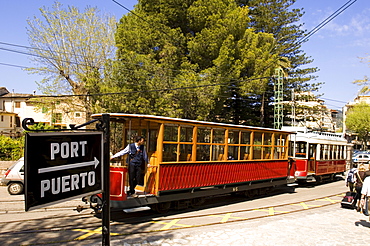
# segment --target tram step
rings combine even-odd
[[[144,207],[139,207],[127,209],[123,209],[124,212],[126,213],[130,213],[143,211],[150,210],[151,208],[147,206],[142,206]]]
[[[307,177],[306,183],[307,182],[316,182],[316,181],[315,177],[311,176]]]

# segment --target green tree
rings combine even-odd
[[[37,18],[29,19],[27,31],[30,42],[32,48],[28,51],[34,55],[31,59],[35,63],[35,67],[27,69],[32,73],[36,73],[44,76],[44,79],[38,83],[40,91],[46,94],[69,94],[80,95],[79,98],[89,116],[96,102],[96,98],[86,96],[90,94],[97,94],[100,90],[100,83],[104,78],[104,69],[108,60],[114,58],[115,51],[114,40],[114,34],[116,22],[114,17],[106,16],[100,16],[96,8],[86,8],[85,12],[81,12],[75,7],[69,7],[64,10],[59,2],[55,2],[52,11],[45,7],[40,8],[42,19]],[[70,105],[73,106],[73,98]]]
[[[317,77],[312,75],[319,69],[306,66],[311,63],[312,59],[305,54],[301,48],[302,40],[304,40],[306,31],[301,28],[303,24],[299,24],[300,19],[304,13],[302,9],[293,8],[296,0],[237,0],[239,6],[247,6],[250,8],[251,26],[257,33],[261,32],[273,34],[276,42],[273,52],[278,54],[280,58],[276,68],[281,67],[284,71],[284,91],[285,98],[290,99],[291,91],[294,87],[295,92],[313,91],[317,91],[321,84],[312,82]],[[251,95],[248,106],[253,113],[250,117],[266,117],[259,122],[265,122],[265,126],[272,126],[271,122],[273,113],[273,108],[272,103],[274,99],[273,86],[274,81],[272,78],[266,87],[262,91],[258,91],[253,95]],[[255,123],[259,120],[255,118]]]
[[[0,136],[0,160],[5,161],[17,160],[24,155],[24,137],[17,138],[13,138],[1,135]]]
[[[257,33],[249,28],[250,24],[249,11],[247,7],[240,7],[232,0],[189,0],[185,1],[175,0],[164,1],[156,0],[139,0],[133,12],[123,16],[119,23],[116,35],[116,41],[118,49],[117,58],[111,78],[106,87],[107,92],[119,91],[126,94],[122,96],[116,96],[109,101],[110,105],[120,111],[135,113],[147,113],[196,119],[225,121],[239,123],[241,113],[229,112],[237,108],[227,104],[229,99],[248,95],[251,91],[262,90],[266,87],[268,80],[259,78],[271,76],[278,58],[274,52],[275,46],[275,41],[272,35],[265,33]]]
[[[347,113],[345,124],[346,124],[347,129],[353,133],[357,133],[362,143],[363,149],[367,149],[366,144],[369,138],[370,126],[370,105],[366,103],[362,102],[363,103],[356,104],[349,109]]]

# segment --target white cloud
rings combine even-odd
[[[354,15],[346,15],[347,18],[340,18],[341,15],[339,15],[325,26],[323,29],[331,35],[335,35],[344,36],[348,35],[353,36],[358,36],[358,37],[370,35],[369,30],[370,32],[370,18],[368,17],[370,14],[370,9],[364,9],[363,11]]]

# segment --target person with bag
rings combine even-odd
[[[355,189],[356,191],[355,204],[357,204],[357,209],[356,207],[357,212],[360,212],[361,210],[361,189],[362,191],[363,182],[366,176],[365,172],[366,170],[365,166],[362,163],[359,167],[358,171],[356,174],[356,180]]]
[[[147,153],[144,146],[145,138],[141,136],[137,136],[134,143],[129,144],[122,150],[118,152],[111,157],[111,160],[124,155],[129,154],[127,159],[129,178],[129,186],[130,186],[128,195],[132,197],[138,197],[135,193],[135,189],[136,185],[143,185],[144,181],[143,180],[142,172],[145,168],[145,164],[149,163]]]
[[[355,187],[356,179],[356,174],[358,170],[357,169],[357,165],[353,165],[353,169],[352,167],[347,173],[346,178],[346,186],[349,187],[350,192],[353,192]]]

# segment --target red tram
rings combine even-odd
[[[146,148],[150,161],[150,166],[145,171],[144,187],[137,198],[126,197],[127,183],[127,168],[125,158],[111,167],[110,177],[111,181],[111,207],[120,209],[147,206],[158,212],[165,212],[171,208],[175,209],[199,205],[204,201],[204,197],[238,192],[250,196],[264,194],[273,187],[281,185],[287,185],[295,182],[294,169],[288,158],[288,138],[293,132],[280,130],[182,119],[147,115],[114,113],[110,115],[111,125],[111,135],[113,142],[119,139],[117,146],[124,147],[131,142],[132,136],[139,135],[146,137]],[[89,197],[89,201],[99,203],[99,196]],[[99,117],[102,115],[98,114],[92,117]],[[118,148],[111,151],[118,151]]]
[[[298,182],[312,182],[321,181],[325,179],[333,180],[338,173],[343,175],[347,168],[346,164],[351,162],[351,153],[352,145],[348,143],[346,139],[340,134],[324,132],[313,132],[304,127],[284,127],[281,129],[288,131],[294,131],[296,134],[290,136],[289,153],[295,160],[296,167],[295,175]]]

